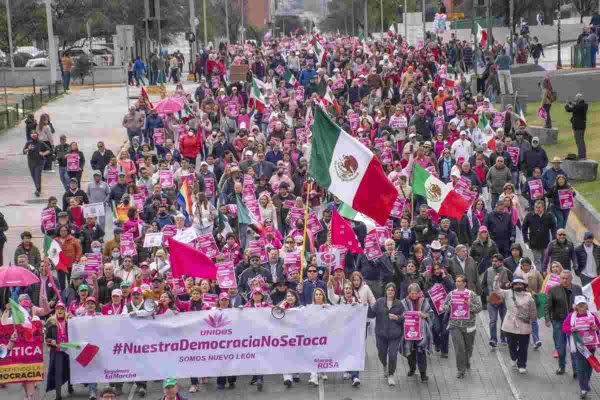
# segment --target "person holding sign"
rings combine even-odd
[[[442,265],[437,262],[434,262],[431,269],[431,275],[426,278],[426,288],[427,297],[433,310],[432,326],[433,342],[436,352],[441,352],[441,358],[448,358],[448,354],[449,334],[447,325],[448,321],[447,316],[442,307],[446,294],[454,290],[454,283]]]
[[[573,199],[576,195],[576,193],[568,182],[566,176],[561,174],[557,176],[554,186],[550,188],[550,189],[546,195],[552,202],[551,210],[556,219],[558,228],[565,228],[567,223],[571,208],[574,206]]]
[[[599,332],[600,330],[600,321],[597,316],[589,311],[586,296],[576,296],[573,303],[574,310],[569,313],[562,324],[562,331],[569,336],[571,353],[575,358],[575,363],[580,391],[580,398],[585,399],[588,393],[591,389],[590,384],[590,380],[592,372],[592,361],[598,362],[593,355],[596,349],[600,344]],[[597,364],[593,368],[597,370]]]
[[[70,153],[65,154],[67,174],[69,178],[73,178],[77,179],[78,185],[80,185],[81,179],[83,173],[83,169],[85,165],[85,158],[84,153],[80,151],[76,142],[72,142],[70,145]]]
[[[466,371],[470,369],[470,360],[472,355],[476,333],[476,324],[475,317],[482,309],[482,305],[480,297],[474,292],[467,289],[467,280],[464,274],[457,274],[455,280],[456,289],[447,294],[443,304],[443,308],[444,312],[449,314],[448,319],[448,324],[453,343],[456,358],[457,374],[458,379],[464,378]],[[467,312],[463,313],[458,312],[460,305]]]
[[[534,299],[527,289],[528,284],[522,278],[518,276],[513,279],[509,289],[505,290],[500,287],[500,276],[496,275],[494,282],[494,291],[500,295],[506,305],[506,314],[501,329],[507,340],[513,368],[518,368],[519,374],[525,374],[527,361],[529,341],[532,330],[532,321],[537,320],[537,311]]]
[[[403,329],[403,334],[400,351],[408,360],[409,368],[408,377],[413,376],[418,365],[422,383],[428,381],[426,355],[430,352],[431,348],[432,335],[431,330],[431,321],[433,314],[429,303],[422,295],[421,287],[415,283],[408,286],[408,296],[401,301],[401,314],[400,319]]]
[[[399,347],[403,332],[401,320],[402,306],[400,302],[396,297],[396,285],[393,283],[388,283],[385,288],[385,295],[379,298],[374,304],[369,306],[368,314],[368,318],[376,318],[375,329],[376,343],[379,359],[383,366],[384,370],[384,376],[388,378],[388,386],[395,386],[396,382],[394,378],[397,362],[397,358]]]

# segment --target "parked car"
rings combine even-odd
[[[45,57],[40,57],[42,58],[35,58],[29,59],[25,65],[26,68],[45,67],[49,67],[50,63],[49,58]]]

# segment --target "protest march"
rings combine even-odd
[[[157,91],[136,74],[139,95],[122,114],[122,145],[111,149],[101,140],[92,154],[86,154],[44,113],[27,130],[23,148],[36,196],[48,200],[39,217],[42,241],[27,231],[20,232],[21,242],[0,271],[0,395],[6,385],[22,385],[25,400],[37,400],[45,391],[58,400],[77,391],[91,400],[125,398],[134,384],[136,397],[146,397],[148,382],[161,381],[169,400],[178,392],[197,393],[204,384],[221,390],[241,384],[262,392],[266,375],[276,375],[286,389],[302,385],[318,386],[336,373],[357,390],[370,389],[361,382],[367,342],[373,336],[386,385],[397,386],[397,363],[408,364],[408,376],[426,386],[433,358],[450,359],[455,379],[469,379],[477,329],[477,314],[488,313],[485,347],[492,351],[507,345],[515,374],[528,374],[528,352],[554,352],[557,375],[574,374],[581,398],[589,396],[591,374],[600,370],[594,351],[599,346],[600,252],[593,232],[586,232],[582,243],[573,242],[565,230],[576,195],[558,157],[549,159],[538,137],[531,135],[519,102],[500,108],[495,100],[512,90],[510,74],[502,74],[497,67],[512,62],[511,45],[476,35],[472,41],[459,41],[438,22],[422,41],[411,43],[391,29],[376,39],[307,31],[262,40],[202,48],[194,63],[196,72],[184,86],[177,72]],[[552,329],[553,343],[541,343],[540,329]],[[60,193],[47,190],[49,180],[60,182]],[[0,219],[0,230],[18,229]],[[540,109],[549,120],[551,101]],[[550,77],[544,78],[544,89],[553,92]]]

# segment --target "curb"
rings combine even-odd
[[[577,192],[577,194],[574,198],[574,206],[572,211],[587,231],[595,232],[596,233],[600,232],[600,213],[594,209],[581,193]]]

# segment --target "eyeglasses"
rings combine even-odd
[[[286,241],[285,244],[294,244],[294,242],[292,241]]]
[[[566,234],[564,233],[561,233],[557,234],[557,236],[566,236]]]
[[[314,270],[308,270],[309,273],[315,273],[318,271]]]

